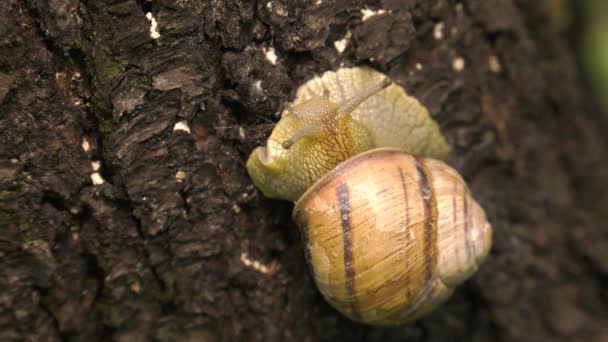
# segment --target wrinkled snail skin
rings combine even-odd
[[[378,149],[361,154],[344,162],[305,193],[294,208],[293,217],[304,237],[310,270],[320,291],[330,304],[351,319],[377,325],[396,325],[414,320],[430,311],[449,297],[455,288],[471,275],[486,256],[491,246],[492,232],[482,209],[472,197],[461,177],[443,162],[431,159],[419,159],[397,149]]]
[[[247,160],[247,169],[254,183],[267,197],[295,201],[317,180],[330,171],[341,162],[364,151],[380,147],[392,147],[401,148],[413,154],[442,159],[450,150],[437,125],[431,118],[427,110],[414,98],[407,95],[403,88],[393,83],[384,75],[369,68],[359,67],[327,72],[320,77],[313,78],[298,89],[296,98],[274,128],[265,146],[256,148]],[[286,150],[284,143],[300,132],[308,132]]]
[[[353,320],[379,326],[395,325],[410,322],[421,317],[449,298],[456,287],[470,277],[487,256],[492,243],[492,230],[483,210],[473,198],[461,175],[440,160],[447,155],[449,148],[438,127],[424,106],[385,76],[369,68],[341,68],[311,80],[298,89],[297,96],[275,127],[265,146],[256,148],[247,161],[247,170],[255,185],[268,197],[296,202],[293,212],[293,219],[300,229],[310,270],[321,293],[332,306]]]

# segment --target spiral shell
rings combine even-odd
[[[256,148],[247,162],[247,169],[254,183],[268,197],[297,201],[292,215],[302,234],[310,270],[321,293],[331,305],[351,319],[375,325],[394,325],[412,321],[426,314],[448,298],[456,287],[472,275],[488,253],[492,243],[492,231],[483,210],[472,197],[465,183],[458,173],[442,162],[431,158],[443,158],[449,149],[436,124],[422,105],[384,75],[370,69],[362,67],[340,69],[311,80],[298,89],[297,97],[275,127],[265,146]]]
[[[329,303],[351,319],[376,325],[393,325],[411,321],[425,314],[447,299],[456,287],[472,275],[488,253],[491,246],[492,232],[483,210],[472,197],[465,183],[458,173],[441,161],[419,158],[398,149],[376,149],[356,156],[342,163],[330,173],[313,185],[298,201],[293,212],[293,218],[300,228],[306,247],[306,253],[311,272],[320,291]]]

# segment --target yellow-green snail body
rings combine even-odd
[[[443,158],[448,152],[448,147],[436,124],[422,105],[384,75],[367,68],[345,68],[334,72],[329,72],[304,84],[269,137],[266,147],[257,147],[247,162],[248,172],[256,185],[266,196],[294,201],[293,217],[302,234],[310,270],[321,293],[332,306],[353,320],[375,325],[396,325],[412,321],[429,312],[447,299],[456,287],[472,275],[487,255],[492,243],[492,231],[483,210],[472,197],[464,181],[455,170],[436,158]]]

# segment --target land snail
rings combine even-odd
[[[301,232],[311,273],[322,295],[332,306],[352,320],[380,326],[395,325],[413,321],[428,313],[450,297],[456,287],[470,277],[484,260],[492,244],[492,229],[482,208],[473,198],[461,176],[441,160],[450,151],[437,125],[423,106],[383,74],[366,67],[355,67],[331,71],[309,81],[299,88],[295,101],[289,105],[268,139],[266,146],[256,148],[248,159],[247,169],[255,185],[268,197],[294,201],[293,218]]]

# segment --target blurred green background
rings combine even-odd
[[[608,113],[608,0],[547,0],[553,11],[554,19],[560,29],[567,33],[574,48],[578,51],[582,69],[593,93],[603,111]]]

